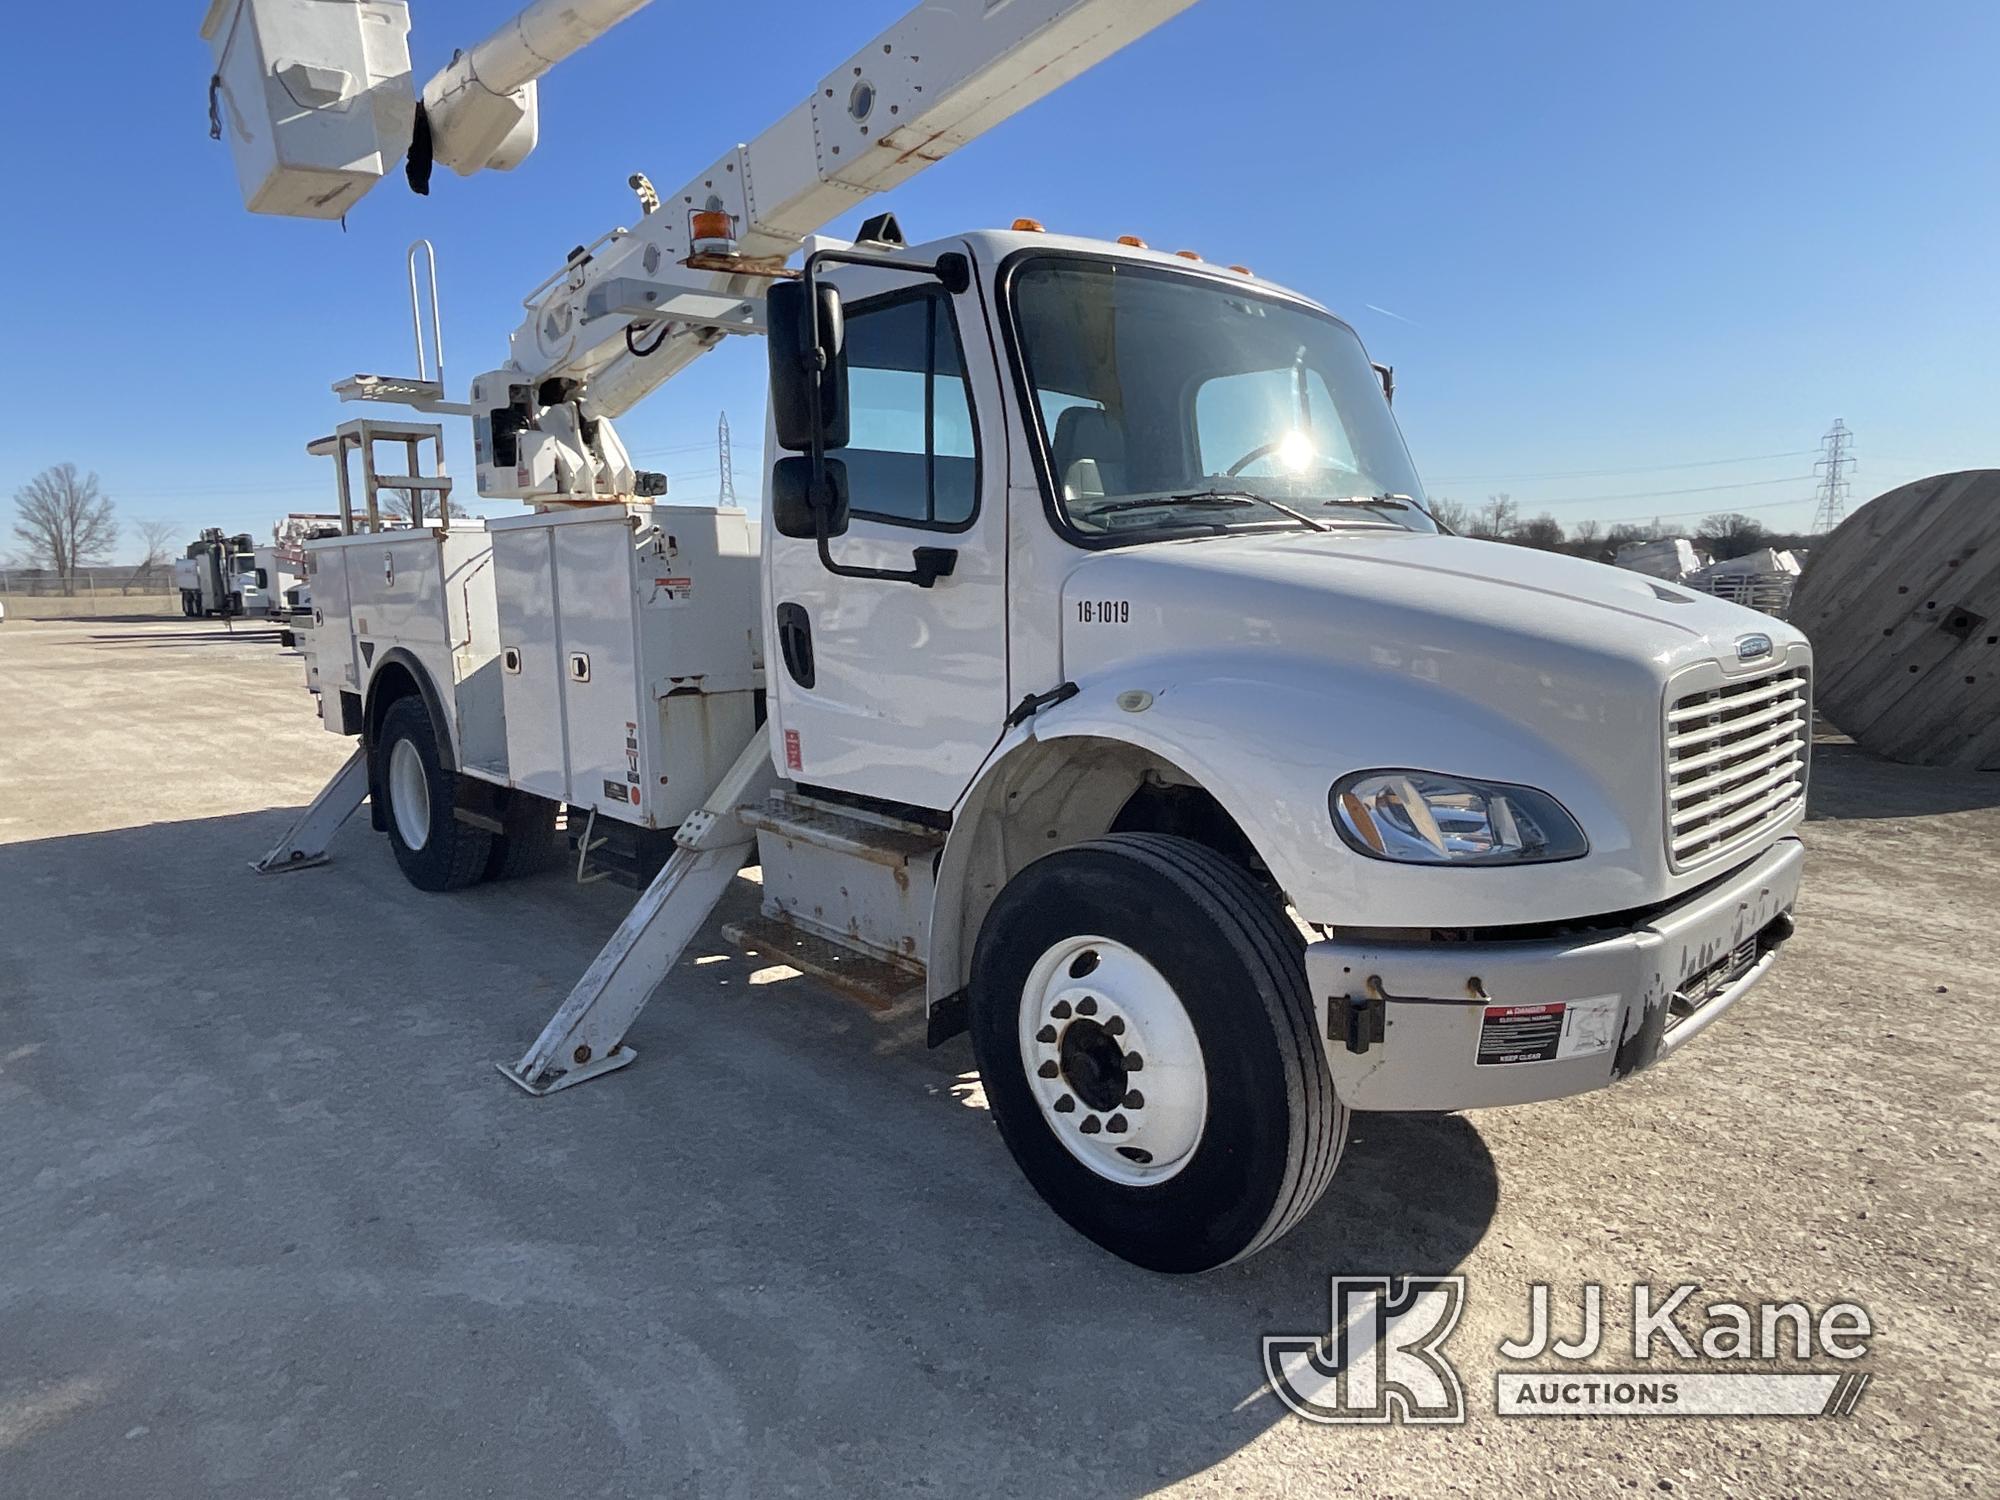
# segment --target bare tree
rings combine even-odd
[[[1620,522],[1612,525],[1607,536],[1607,545],[1614,550],[1633,543],[1655,540],[1659,534],[1657,523]]]
[[[1737,513],[1722,513],[1708,516],[1696,530],[1696,536],[1708,546],[1708,550],[1719,560],[1725,560],[1746,554],[1766,545],[1767,531],[1763,525],[1751,517]]]
[[[127,580],[128,587],[135,583],[151,587],[155,571],[166,565],[175,554],[180,526],[173,521],[152,517],[136,523],[143,549],[142,557]]]
[[[1474,517],[1469,507],[1455,500],[1440,497],[1429,500],[1428,509],[1433,518],[1451,532],[1461,535],[1468,534],[1473,528]]]
[[[1485,538],[1502,539],[1511,535],[1518,521],[1518,507],[1508,494],[1502,493],[1489,496],[1488,502],[1481,510],[1474,527],[1474,534]]]
[[[384,489],[378,493],[378,503],[383,516],[409,520],[413,519],[412,493],[408,491]],[[455,519],[465,517],[468,513],[459,502],[447,495],[427,493],[423,496],[422,510],[426,521],[433,522],[439,519],[442,506],[443,514]]]
[[[112,501],[101,492],[96,474],[80,477],[74,464],[65,462],[44,470],[14,494],[19,514],[13,531],[27,545],[30,557],[49,566],[65,594],[74,594],[77,569],[98,559],[116,543],[118,529]]]
[[[1554,516],[1545,512],[1534,519],[1517,524],[1510,533],[1508,539],[1526,546],[1553,551],[1560,550],[1565,540],[1564,528]]]

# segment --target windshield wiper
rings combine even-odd
[[[1325,497],[1313,502],[1325,506],[1342,506],[1368,508],[1413,509],[1421,510],[1409,496],[1395,493],[1386,493],[1380,495],[1368,496]]]
[[[1215,508],[1260,505],[1270,508],[1314,530],[1325,530],[1321,523],[1289,507],[1249,491],[1223,491],[1211,489],[1112,500],[1080,512],[1080,516],[1087,517],[1145,508],[1177,505]]]

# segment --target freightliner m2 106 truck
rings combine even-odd
[[[308,546],[316,623],[308,645],[327,727],[360,740],[353,762],[271,864],[308,859],[364,792],[407,877],[430,891],[465,885],[547,851],[561,807],[582,852],[617,851],[644,894],[510,1077],[545,1094],[631,1063],[630,1022],[742,866],[761,865],[763,913],[740,940],[887,1000],[914,990],[937,1040],[968,1031],[997,1127],[1035,1190],[1084,1235],[1143,1266],[1192,1272],[1254,1253],[1302,1220],[1330,1181],[1354,1111],[1453,1110],[1548,1101],[1615,1085],[1683,1050],[1767,974],[1791,931],[1807,780],[1811,652],[1785,624],[1677,586],[1579,560],[1442,533],[1392,417],[1387,382],[1350,326],[1313,300],[1232,266],[1020,225],[908,245],[885,215],[849,244],[793,232],[853,200],[811,197],[843,172],[830,127],[737,148],[773,201],[666,199],[542,284],[503,367],[471,383],[480,496],[528,501],[526,514],[388,534],[366,527]],[[771,379],[762,516],[660,503],[618,443],[611,418],[702,348],[744,331],[767,337]],[[833,109],[887,123],[886,102],[933,109],[1022,44],[980,36],[1022,7],[954,9],[967,29],[940,75],[880,74],[900,32],[859,53]],[[421,441],[421,425],[377,424],[321,451]],[[458,414],[409,381],[406,404]],[[1046,0],[1050,24],[1093,7]]]

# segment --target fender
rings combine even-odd
[[[1485,926],[1555,921],[1634,907],[1659,899],[1609,788],[1522,724],[1401,670],[1359,667],[1263,651],[1173,655],[1117,664],[1001,738],[960,800],[938,869],[930,932],[929,993],[933,1006],[964,989],[980,922],[1002,883],[1035,857],[1104,832],[1133,786],[1132,765],[1155,766],[1205,790],[1235,820],[1307,922],[1368,927]],[[1404,767],[1536,785],[1559,797],[1592,840],[1588,857],[1555,864],[1457,869],[1393,864],[1356,855],[1335,834],[1327,798],[1340,775],[1375,767]],[[1124,751],[1123,774],[1095,773]],[[1036,809],[1032,827],[1017,827],[1025,801]]]
[[[393,665],[402,668],[414,680],[429,716],[442,765],[456,769],[457,763],[452,722],[428,670],[412,652],[399,646],[380,652],[372,664],[364,690],[362,743],[369,751],[368,757],[371,825],[377,832],[387,831],[386,800],[378,783],[378,769],[373,749],[381,714],[385,711],[379,701],[377,687],[386,669]]]

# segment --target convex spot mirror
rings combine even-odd
[[[793,456],[779,459],[772,469],[770,520],[778,533],[789,538],[814,538],[816,534],[813,500],[813,464],[809,457]],[[823,459],[825,478],[823,497],[826,503],[826,536],[843,535],[849,526],[849,489],[845,464],[836,458]]]

